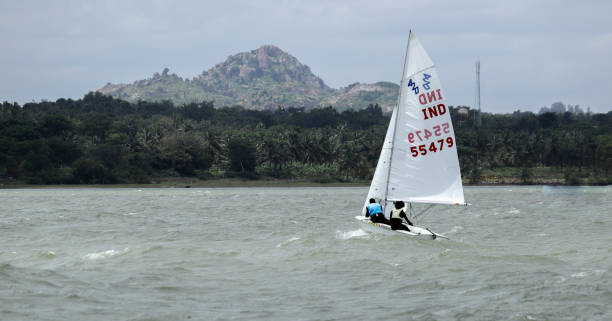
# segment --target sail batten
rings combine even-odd
[[[435,68],[435,65],[433,65],[428,67],[427,67],[412,74],[407,76],[407,78],[409,78],[413,76],[424,72],[433,68]]]

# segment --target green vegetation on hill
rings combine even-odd
[[[96,93],[90,93],[80,100],[60,99],[54,102],[29,103],[22,106],[5,102],[0,105],[0,184],[79,184],[148,183],[183,177],[205,180],[227,178],[306,180],[319,183],[369,181],[374,170],[389,120],[380,107],[373,105],[357,110],[338,111],[332,107],[312,109],[292,108],[258,111],[235,107],[215,108],[210,101],[176,106],[169,101],[132,103]],[[489,183],[609,184],[612,180],[612,112],[605,114],[536,114],[519,112],[505,115],[482,114],[483,125],[477,128],[472,124],[473,110],[450,108],[456,133],[462,173],[465,182]]]
[[[136,81],[131,84],[108,84],[99,92],[132,102],[145,101],[151,102],[169,100],[178,105],[195,102],[214,101],[216,106],[242,106],[247,109],[266,110],[275,109],[279,106],[289,106],[310,109],[317,107],[332,105],[340,110],[361,108],[370,104],[378,104],[389,112],[397,99],[398,85],[391,83],[362,84],[356,83],[337,90],[327,86],[322,79],[313,74],[308,66],[302,64],[294,57],[276,47],[268,45],[255,50],[230,56],[226,60],[192,79],[184,79],[174,74],[169,74],[167,67],[161,74],[155,73],[152,78]]]

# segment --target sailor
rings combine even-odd
[[[403,209],[405,205],[403,201],[394,201],[395,209],[391,210],[390,217],[390,225],[393,230],[403,230],[410,231],[410,229],[402,223],[402,217],[407,221],[408,225],[413,226],[413,224],[408,218],[406,214]]]
[[[382,206],[378,203],[376,202],[374,198],[370,198],[369,203],[366,207],[366,212],[365,216],[370,218],[370,220],[374,223],[381,223],[385,224],[390,225],[390,223],[384,215],[383,211],[382,210]]]

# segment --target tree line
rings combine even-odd
[[[171,101],[131,103],[97,93],[89,93],[79,100],[64,99],[23,104],[3,102],[0,106],[0,182],[36,184],[82,184],[149,183],[169,177],[196,177],[200,179],[213,179],[226,177],[300,179],[322,182],[369,180],[373,174],[389,119],[376,104],[363,109],[339,112],[331,107],[308,110],[301,108],[282,108],[260,111],[248,110],[239,106],[216,108],[212,101],[175,106]],[[505,168],[520,168],[524,180],[531,178],[533,168],[548,167],[567,173],[585,173],[594,178],[590,183],[609,184],[612,164],[612,112],[605,114],[566,114],[518,112],[511,114],[482,114],[482,126],[473,126],[474,109],[449,107],[457,139],[462,176],[477,184],[487,171]]]

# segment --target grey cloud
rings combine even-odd
[[[437,1],[314,1],[33,1],[0,3],[0,40],[4,48],[0,52],[0,66],[4,71],[0,79],[0,101],[26,101],[64,97],[80,98],[88,91],[99,88],[107,82],[129,82],[147,77],[167,66],[182,77],[192,77],[237,52],[254,49],[264,44],[274,44],[297,57],[333,87],[345,86],[353,82],[399,81],[408,30],[415,31],[436,63],[451,104],[472,105],[474,100],[474,60],[482,60],[482,99],[485,110],[507,112],[517,109],[537,111],[540,107],[560,100],[597,111],[609,111],[612,105],[607,93],[611,85],[607,75],[612,73],[608,57],[612,49],[612,24],[607,16],[612,10],[610,1]]]

